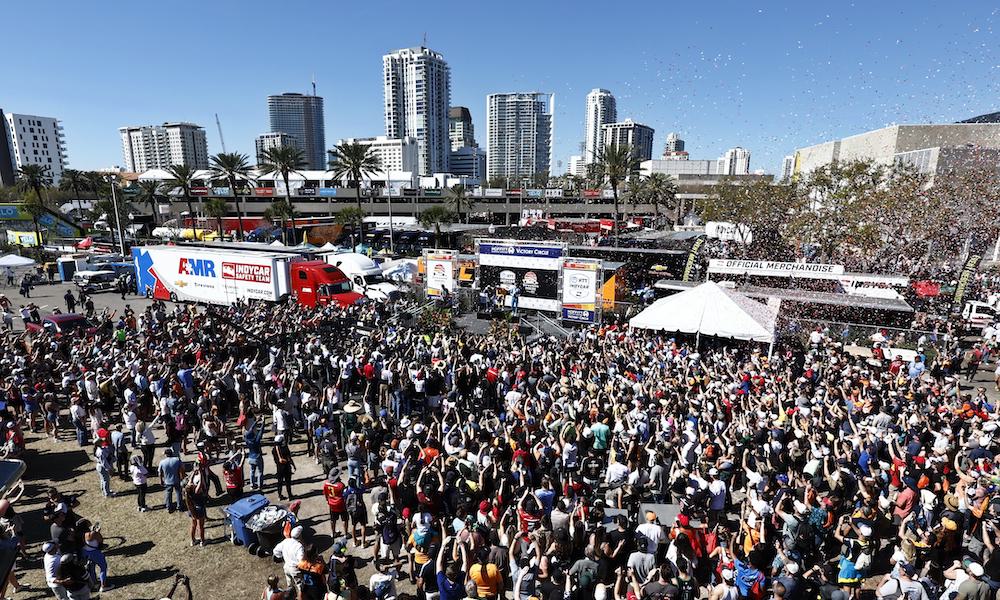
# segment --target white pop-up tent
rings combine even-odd
[[[27,257],[23,257],[16,254],[7,254],[0,257],[0,268],[10,267],[11,268],[20,268],[33,266],[37,264],[35,260]]]
[[[674,295],[658,300],[630,320],[631,327],[720,337],[771,343],[774,338],[775,323],[777,316],[772,309],[733,290],[723,288],[714,282],[708,282]]]

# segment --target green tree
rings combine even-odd
[[[303,150],[292,146],[270,147],[262,153],[261,160],[258,165],[258,169],[262,175],[279,174],[284,182],[285,190],[285,199],[288,209],[294,208],[290,190],[289,177],[292,172],[301,175],[300,171],[308,166]],[[287,214],[291,222],[291,227],[294,233],[295,228],[294,211],[290,209]],[[285,234],[284,225],[282,225],[283,240]]]
[[[898,243],[926,236],[919,231],[921,222],[925,222],[926,177],[907,166],[899,164],[888,165],[861,160],[830,163],[816,169],[800,181],[810,209],[803,216],[797,228],[802,240],[817,247],[822,259],[872,265],[882,260],[882,254]],[[891,248],[892,255],[898,255],[898,248]]]
[[[338,224],[351,228],[352,248],[359,242],[364,240],[360,236],[361,229],[363,225],[365,214],[364,210],[360,207],[343,207],[337,214],[335,219]],[[354,241],[357,233],[358,235],[358,242]]]
[[[163,182],[164,187],[170,193],[175,193],[179,190],[188,207],[188,216],[191,220],[193,229],[197,226],[196,214],[193,208],[191,189],[194,187],[196,170],[191,166],[183,164],[170,165],[165,170],[171,178]],[[184,226],[183,219],[180,227]]]
[[[138,193],[134,200],[140,204],[146,204],[150,207],[152,216],[152,225],[154,229],[158,224],[158,211],[161,200],[165,198],[162,181],[154,180],[140,180],[138,183]]]
[[[290,219],[294,226],[295,209],[293,204],[286,199],[278,199],[273,202],[269,208],[264,211],[264,217],[274,222],[275,218],[279,221],[281,229],[282,242],[288,244],[286,226],[286,221]]]
[[[435,233],[435,248],[440,245],[441,224],[452,223],[455,221],[455,213],[443,205],[435,205],[419,213],[417,218],[421,226],[429,228],[433,226]]]
[[[223,198],[210,198],[205,202],[204,207],[205,214],[209,217],[215,219],[217,223],[217,229],[220,241],[224,238],[223,219],[227,216],[229,211],[227,201]]]
[[[108,174],[94,171],[89,171],[85,173],[85,178],[87,182],[87,187],[94,195],[94,208],[96,208],[97,201],[109,194]],[[96,210],[90,211],[96,215]]]
[[[495,176],[488,179],[487,188],[502,189],[508,189],[508,182],[507,178],[500,176]]]
[[[360,185],[362,180],[381,170],[381,162],[374,149],[366,145],[355,143],[345,144],[344,143],[334,147],[330,152],[329,168],[335,179],[348,179],[355,192],[357,208],[363,215],[360,191]],[[359,225],[359,235],[363,240],[363,219]]]
[[[34,200],[29,196],[25,197],[23,205],[25,210],[31,216],[36,237],[37,252],[40,259],[42,252],[42,238],[39,225],[39,219],[48,212],[42,193],[43,189],[47,188],[53,184],[49,167],[37,164],[26,164],[18,169],[18,184],[23,193],[34,192]]]
[[[467,212],[471,210],[474,205],[473,199],[468,194],[468,190],[464,184],[455,184],[449,188],[447,194],[449,203],[457,216],[459,222],[466,222],[468,217]],[[463,214],[467,218],[463,221]]]
[[[808,206],[802,188],[794,183],[772,185],[770,181],[762,178],[746,184],[725,177],[700,204],[699,211],[703,219],[728,222],[748,228],[750,235],[750,244],[742,246],[745,253],[753,253],[762,257],[776,257],[787,248],[786,240],[792,228],[796,226],[806,214]]]
[[[597,157],[597,171],[603,181],[607,182],[612,188],[614,207],[614,215],[613,234],[617,244],[617,238],[619,222],[619,185],[638,171],[641,160],[631,146],[612,144],[601,149]]]
[[[236,206],[239,226],[239,239],[245,239],[243,220],[243,212],[241,204],[241,198],[237,186],[241,183],[248,183],[251,179],[250,175],[252,170],[248,156],[243,153],[235,152],[231,153],[220,153],[210,157],[210,172],[212,178],[227,181],[234,198]]]
[[[60,187],[65,190],[71,190],[77,201],[80,221],[84,218],[81,194],[81,190],[87,188],[89,184],[88,179],[85,173],[76,169],[65,169],[62,174],[60,181]]]

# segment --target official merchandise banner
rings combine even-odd
[[[790,277],[821,279],[828,279],[844,273],[844,266],[834,264],[787,262],[752,260],[726,259],[713,259],[709,261],[708,273],[733,274],[742,274],[754,276]]]

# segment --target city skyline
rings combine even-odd
[[[394,49],[420,45],[426,31],[426,45],[445,56],[452,71],[452,105],[469,106],[476,130],[485,131],[486,96],[497,91],[543,89],[556,94],[553,172],[565,171],[583,136],[586,92],[597,87],[613,90],[625,115],[660,131],[682,131],[692,157],[720,156],[736,144],[754,150],[754,166],[779,174],[783,157],[798,148],[896,123],[948,123],[996,110],[1000,56],[993,32],[997,12],[969,6],[933,6],[912,13],[896,5],[866,7],[864,11],[837,8],[736,5],[711,19],[692,9],[649,5],[635,32],[620,44],[566,51],[566,35],[542,35],[551,19],[563,14],[557,7],[530,5],[540,13],[521,31],[536,41],[530,49],[512,46],[503,53],[488,45],[469,42],[466,32],[443,25],[438,17],[407,6],[391,6],[397,18],[385,20],[383,3],[338,9],[337,18],[380,24],[374,36],[346,30],[335,36],[305,36],[296,61],[277,63],[266,57],[214,69],[210,82],[193,73],[208,67],[206,57],[225,49],[248,54],[256,47],[242,35],[266,5],[255,1],[239,8],[181,2],[178,7],[88,7],[57,0],[55,8],[66,17],[46,26],[62,43],[39,47],[8,66],[0,102],[6,111],[55,116],[64,124],[70,168],[102,168],[121,162],[119,128],[133,123],[192,122],[205,126],[210,153],[221,151],[213,114],[219,113],[228,149],[254,155],[254,142],[267,118],[263,100],[277,89],[310,93],[313,75],[326,102],[327,139],[380,135],[385,130],[381,57]],[[199,44],[181,45],[170,58],[134,52],[122,31],[142,20],[150,36],[166,35],[175,14],[186,5],[203,20],[218,24]],[[88,75],[106,63],[120,72],[156,72],[141,85]],[[317,21],[334,14],[332,8],[292,2],[286,10],[311,12]],[[10,46],[28,45],[37,28],[28,26],[11,31]],[[673,31],[668,45],[657,32],[667,14],[686,25]],[[28,23],[26,6],[14,5],[11,19]],[[483,36],[500,34],[501,25],[484,22]],[[586,10],[581,10],[567,24],[584,25]],[[921,43],[930,38],[942,40],[939,45]],[[80,51],[67,54],[61,48],[80,47]],[[99,46],[91,43],[95,36],[106,41]]]

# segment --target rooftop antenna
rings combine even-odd
[[[313,73],[312,78],[312,86],[313,96],[316,96],[316,83],[315,76]]]
[[[423,34],[423,39],[422,46],[425,47],[427,46],[426,39],[427,39],[427,35],[425,31]]]
[[[221,123],[217,113],[215,113],[215,118],[222,148],[223,153],[227,153],[221,126]]]

